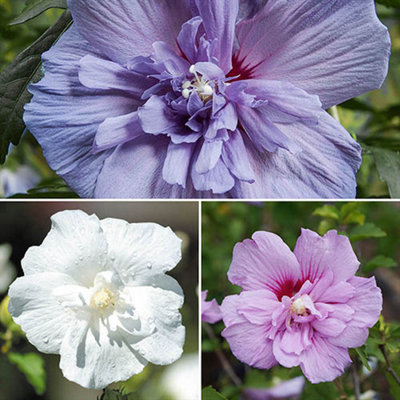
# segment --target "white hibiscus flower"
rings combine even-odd
[[[56,353],[61,355],[60,366],[66,378],[88,388],[103,388],[113,382],[125,380],[142,371],[147,362],[162,365],[170,364],[181,356],[186,329],[181,325],[181,316],[178,310],[183,305],[183,292],[176,280],[164,273],[175,267],[181,258],[181,240],[169,229],[153,223],[130,224],[125,221],[111,218],[100,220],[94,215],[89,216],[81,211],[64,211],[53,215],[51,230],[41,245],[30,248],[21,263],[25,276],[17,279],[10,287],[10,301],[9,310],[14,319],[26,333],[28,340],[44,353]]]
[[[9,244],[5,243],[0,245],[0,293],[5,293],[7,290],[11,282],[13,281],[17,274],[14,266],[9,260],[12,252],[12,248]]]

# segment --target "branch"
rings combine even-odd
[[[236,375],[233,369],[223,353],[219,347],[217,347],[215,351],[217,356],[220,361],[223,368],[232,381],[237,387],[241,387],[242,386],[242,382],[240,378]],[[211,340],[218,340],[213,330],[208,323],[203,322],[203,326],[207,334]]]
[[[378,345],[387,365],[387,372],[390,373],[398,385],[400,386],[400,379],[394,370],[388,356],[386,352],[386,349],[384,344]]]
[[[340,394],[340,399],[343,400],[349,400],[348,397],[345,392],[343,388],[343,386],[341,382],[340,377],[333,381],[333,382],[338,390]]]

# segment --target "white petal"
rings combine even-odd
[[[113,382],[126,380],[142,371],[147,362],[129,346],[118,332],[109,332],[99,320],[96,324],[83,320],[76,320],[74,325],[70,326],[62,344],[60,352],[61,356],[60,366],[65,377],[70,380],[79,384],[84,387],[98,389],[104,388]]]
[[[20,325],[27,336],[28,340],[42,352],[47,353],[58,353],[60,348],[61,343],[66,331],[73,321],[73,315],[68,312],[56,299],[52,294],[52,291],[61,286],[75,283],[68,275],[59,273],[43,273],[19,278],[10,286],[9,295],[10,297],[9,310],[15,322]]]
[[[181,316],[178,310],[183,305],[183,295],[178,294],[173,291],[150,287],[137,287],[131,288],[134,305],[142,319],[149,318],[153,320],[156,327],[155,333],[132,346],[139,351],[141,355],[149,361],[156,364],[163,365],[169,364],[177,360],[182,354],[185,337],[185,329],[181,324]]]
[[[21,263],[26,276],[27,275],[44,272],[63,272],[68,274],[81,284],[85,286],[92,286],[95,275],[99,272],[104,269],[107,261],[107,244],[98,219],[95,215],[89,216],[81,210],[68,210],[57,213],[51,217],[52,223],[52,228],[40,246],[30,247]]]
[[[114,263],[114,268],[123,275],[128,273],[132,274],[136,277],[146,277],[171,270],[181,260],[181,241],[173,232],[169,227],[163,227],[154,223],[142,223],[130,224],[122,220],[108,218],[100,222],[107,239],[109,251],[109,256]]]

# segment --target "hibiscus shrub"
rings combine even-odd
[[[4,197],[14,196],[49,197],[174,197],[304,198],[399,197],[398,181],[400,160],[397,152],[399,140],[398,107],[398,0],[359,0],[282,2],[274,0],[244,0],[226,1],[174,0],[169,8],[164,2],[55,0],[0,0],[0,162],[14,174],[7,174],[6,189],[17,179],[25,185],[12,185],[13,190],[0,190]],[[390,30],[393,45],[388,76],[381,90],[370,91],[381,87],[387,73],[391,43],[386,27]],[[21,164],[33,169],[29,180],[17,170]]]
[[[356,395],[366,399],[397,399],[400,391],[400,321],[397,310],[399,305],[398,284],[400,280],[398,269],[399,229],[400,216],[398,203],[300,203],[204,203],[203,208],[202,318],[203,322],[203,386],[219,391],[219,395],[231,399],[274,399],[278,398],[325,399],[351,398]],[[210,395],[215,392],[208,388],[206,392]]]

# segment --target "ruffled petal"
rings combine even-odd
[[[222,333],[222,335],[227,341],[233,354],[241,361],[256,368],[270,368],[278,363],[272,353],[272,340],[268,339],[263,326],[252,324],[236,311],[240,301],[239,296],[227,296],[222,303],[221,308],[223,315],[223,320],[226,326]]]
[[[167,365],[177,360],[182,355],[185,336],[185,329],[181,324],[181,317],[179,310],[183,303],[183,292],[177,293],[173,291],[168,291],[160,288],[146,287],[136,287],[131,290],[133,302],[139,315],[150,315],[155,325],[155,330],[153,334],[132,345],[142,356],[150,362],[160,365]]]
[[[248,68],[252,77],[259,78],[288,81],[305,90],[320,97],[324,108],[337,104],[371,90],[379,88],[386,77],[390,52],[390,38],[386,27],[381,24],[376,15],[374,0],[337,0],[333,5],[331,0],[303,0],[295,2],[283,1],[270,1],[257,17],[239,24],[236,30],[241,49],[235,56],[238,64]]]
[[[361,163],[361,151],[360,147],[340,124],[325,112],[321,112],[317,126],[314,122],[296,121],[288,123],[275,122],[276,127],[294,142],[302,150],[293,154],[281,148],[274,153],[259,153],[248,140],[245,142],[254,172],[256,176],[254,184],[239,182],[231,192],[233,197],[242,198],[284,198],[288,199],[299,198],[354,198],[356,191],[356,182],[355,175]]]
[[[115,91],[96,92],[83,86],[80,82],[78,76],[80,58],[87,55],[99,56],[77,32],[74,24],[47,53],[42,55],[45,72],[45,76],[39,83],[29,86],[34,98],[25,107],[24,120],[28,128],[38,141],[51,168],[67,181],[70,187],[82,197],[93,197],[96,180],[105,159],[109,155],[108,151],[98,154],[93,154],[92,149],[94,138],[99,126],[105,119],[127,114],[135,110],[137,106],[137,102],[132,95],[125,92]]]
[[[216,47],[215,45],[213,56],[218,59],[218,64],[225,73],[228,73],[232,67],[232,53],[235,36],[235,25],[239,10],[239,0],[221,0],[217,1],[211,0],[194,0],[198,10],[198,14],[202,19],[205,32],[209,41],[216,40],[217,42]]]
[[[351,361],[347,349],[330,344],[327,340],[322,338],[318,335],[314,335],[312,339],[312,345],[301,355],[301,369],[309,381],[314,384],[322,382],[332,381],[343,374],[345,367],[351,363]]]
[[[107,262],[107,252],[108,246],[105,237],[101,228],[99,219],[94,214],[90,216],[79,210],[66,210],[55,214],[51,218],[52,224],[52,228],[40,246],[33,246],[29,248],[21,262],[25,275],[30,276],[37,273],[54,272],[64,273],[68,266],[68,273],[71,277],[84,286],[90,287],[93,283],[96,274],[105,269]]]
[[[151,135],[145,135],[118,147],[106,161],[97,181],[95,197],[102,198],[167,198],[184,197],[185,193],[180,185],[170,185],[163,179],[162,174],[163,167],[167,152],[169,141],[166,137],[159,137],[156,139]]]
[[[248,239],[235,245],[233,252],[233,257],[231,265],[228,272],[228,278],[232,283],[240,286],[245,290],[267,289],[279,296],[293,289],[300,275],[300,267],[296,258],[287,245],[282,240],[279,236],[266,232],[257,232],[252,236],[252,240]]]
[[[155,81],[151,79],[148,79],[143,75],[127,69],[114,62],[90,55],[85,55],[79,62],[79,80],[84,86],[91,89],[108,90],[120,90],[132,94],[135,99],[140,99],[144,91],[148,89]]]
[[[340,336],[330,339],[330,342],[338,346],[349,347],[358,347],[364,344],[368,337],[368,328],[370,328],[377,322],[382,310],[382,295],[381,291],[376,285],[375,278],[352,277],[349,282],[355,289],[355,296],[347,302],[347,305],[353,309],[354,313],[349,321],[346,321],[346,328]]]
[[[222,150],[222,160],[229,170],[237,179],[246,181],[252,183],[254,182],[255,175],[252,167],[249,160],[246,147],[243,140],[241,133],[238,131],[234,131],[236,132],[231,133],[228,141],[224,142]]]
[[[153,53],[152,44],[161,40],[172,46],[178,51],[176,44],[176,38],[183,23],[192,17],[187,0],[69,0],[68,4],[73,16],[74,21],[81,35],[91,44],[112,60],[124,65],[135,56],[149,56]]]
[[[322,237],[316,233],[306,229],[302,229],[301,235],[298,239],[294,252],[300,264],[301,268],[302,280],[304,281],[308,280],[313,282],[320,278],[330,271],[333,272],[333,279],[332,284],[342,281],[346,281],[354,276],[360,264],[353,250],[349,240],[346,236],[338,235],[336,231],[330,231]],[[324,301],[329,302],[329,293],[326,292]],[[339,293],[337,298],[341,299]]]
[[[101,389],[116,381],[123,381],[129,379],[132,375],[140,373],[148,362],[136,351],[132,347],[120,331],[114,331],[110,332],[99,320],[96,324],[85,319],[75,319],[66,332],[60,351],[61,358],[60,363],[60,367],[65,377],[70,380],[77,383],[86,388]],[[121,364],[125,368],[119,368]]]
[[[133,274],[135,278],[135,285],[141,284],[139,280],[148,276],[157,275],[168,271],[175,267],[181,258],[181,241],[173,232],[169,227],[166,228],[154,223],[140,223],[130,224],[123,220],[108,218],[101,221],[101,226],[108,244],[108,256],[113,262],[113,268],[117,270],[122,277]]]
[[[39,351],[46,353],[58,353],[63,339],[67,330],[73,322],[74,318],[73,314],[67,313],[52,294],[53,290],[60,286],[77,284],[72,277],[63,273],[53,272],[45,272],[18,278],[10,287],[9,292],[10,297],[9,310],[16,323],[19,324],[26,333],[29,341],[36,346]]]

